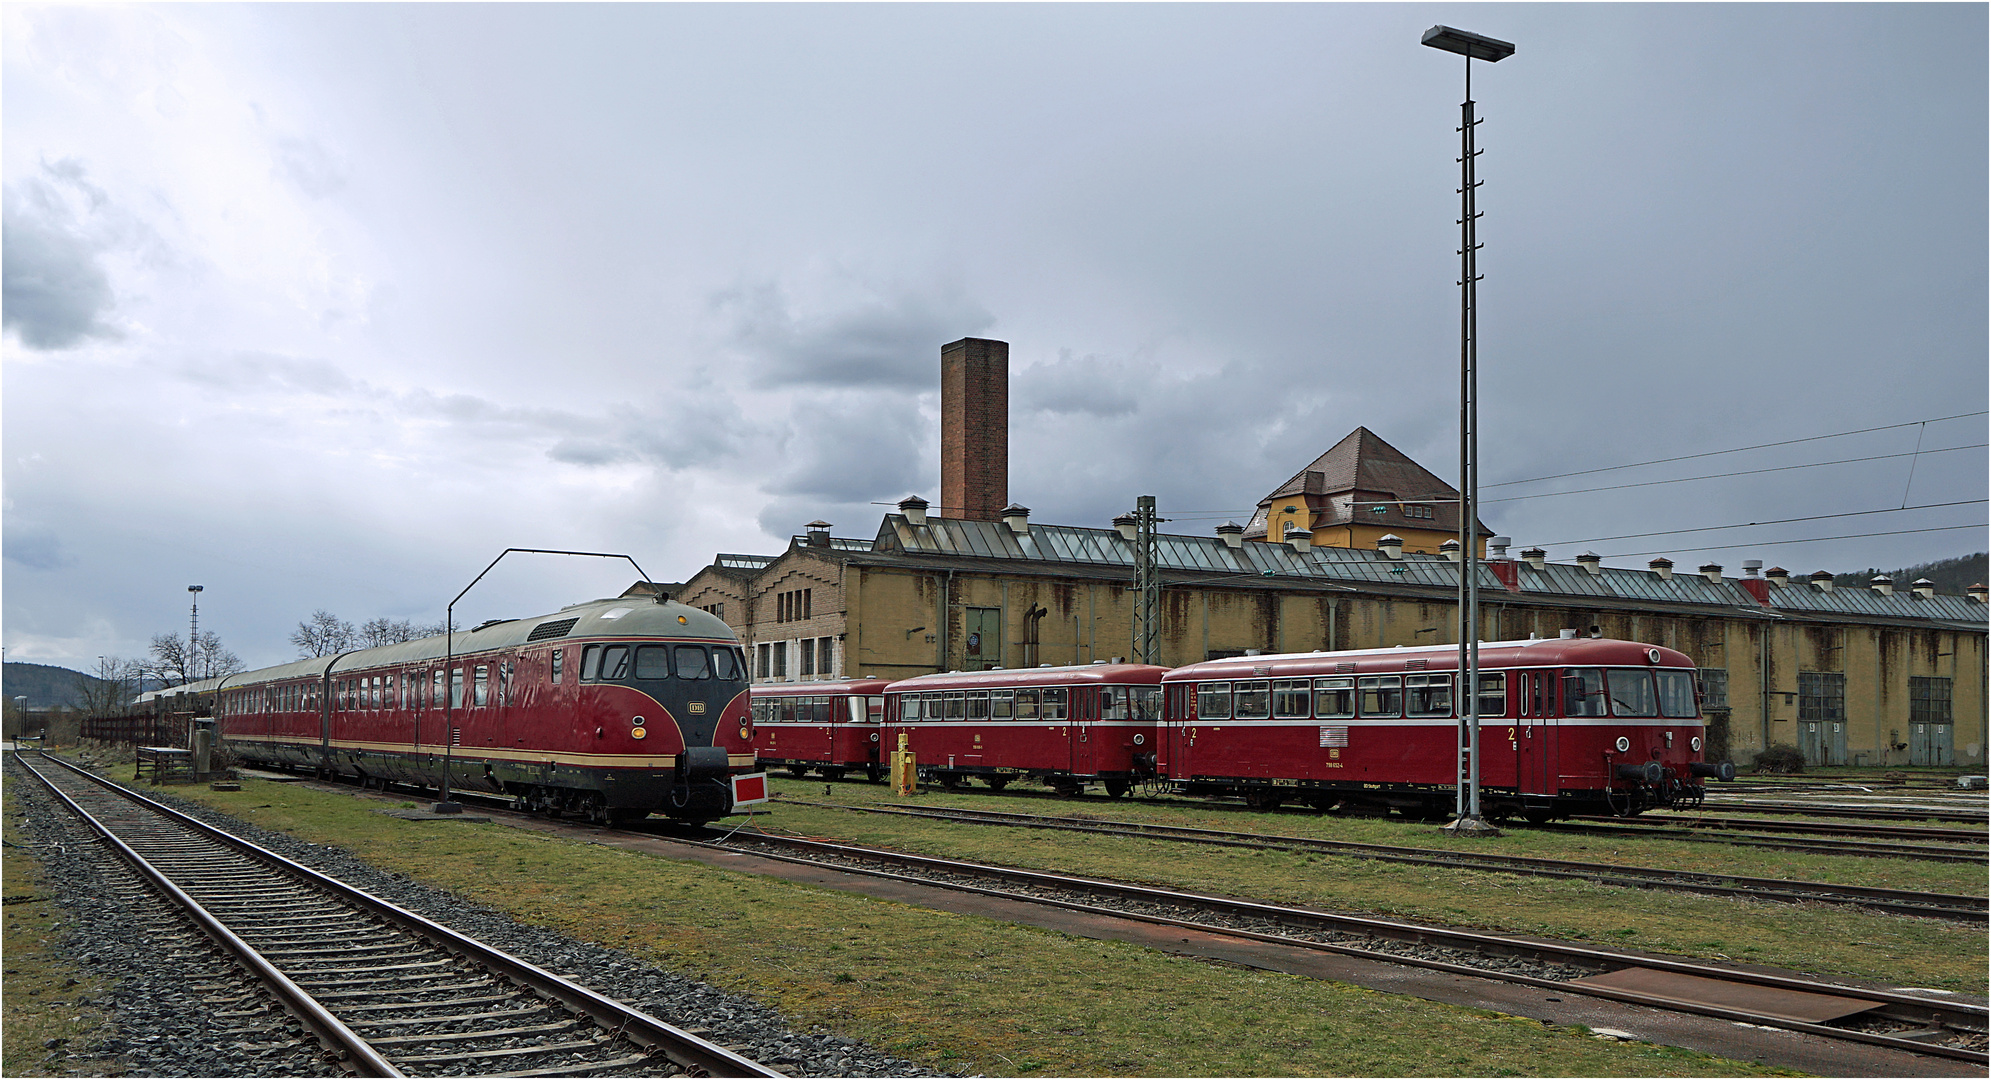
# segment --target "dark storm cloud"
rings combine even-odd
[[[672,471],[718,464],[738,454],[751,443],[766,438],[747,422],[736,402],[708,380],[698,377],[685,379],[678,393],[637,406],[618,407],[603,419],[569,417],[561,422],[566,434],[547,451],[548,458],[559,463],[587,467],[648,462]]]
[[[1062,350],[1056,363],[1039,363],[1012,372],[1013,388],[1012,409],[1099,416],[1118,416],[1137,412],[1141,384],[1151,382],[1157,374],[1156,366],[1089,356],[1073,357],[1069,350]]]
[[[781,457],[788,463],[763,489],[772,494],[808,497],[842,503],[894,500],[918,489],[923,479],[929,476],[928,442],[931,420],[921,414],[912,395],[831,394],[814,400],[811,413],[794,426],[784,443]]]
[[[39,350],[68,349],[92,338],[116,338],[119,333],[104,320],[116,302],[107,274],[100,262],[101,245],[87,237],[58,189],[39,177],[9,186],[0,200],[0,317],[0,325],[15,331],[26,346]],[[101,192],[80,183],[80,173],[73,173],[70,186],[101,198]],[[48,168],[49,173],[61,180],[63,165]]]
[[[782,287],[771,283],[731,289],[714,297],[713,308],[731,323],[729,334],[733,347],[753,358],[758,383],[768,386],[813,386],[919,390],[931,386],[939,345],[985,331],[995,320],[981,305],[954,290],[898,291],[838,305],[827,314],[803,313]]]

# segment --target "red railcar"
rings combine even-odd
[[[874,782],[882,776],[881,729],[887,679],[857,679],[808,683],[753,686],[754,743],[763,767],[784,767],[798,779],[813,768],[832,781],[852,771],[862,771]]]
[[[731,777],[755,768],[744,657],[732,631],[714,615],[677,603],[645,598],[594,601],[539,618],[496,622],[464,632],[297,662],[211,680],[220,744],[245,761],[373,780],[439,786],[446,768],[452,789],[509,794],[522,809],[584,813],[598,821],[632,820],[653,812],[696,822],[732,812]]]
[[[1076,794],[1090,783],[1099,783],[1115,798],[1155,775],[1155,748],[1160,722],[1160,681],[1166,669],[1154,665],[1096,663],[1092,665],[935,674],[895,681],[886,688],[885,751],[896,750],[900,733],[906,735],[922,778],[951,788],[975,777],[998,789],[1019,777],[1038,778],[1063,793]]]
[[[1441,819],[1455,806],[1458,750],[1457,646],[1235,657],[1178,668],[1165,675],[1167,723],[1158,768],[1185,793],[1239,797],[1260,808],[1298,800],[1318,807]],[[1564,639],[1481,643],[1478,655],[1482,809],[1490,817],[1521,815],[1538,822],[1575,813],[1634,814],[1648,807],[1700,800],[1705,776],[1733,779],[1732,764],[1707,765],[1692,660],[1675,650],[1622,640]]]

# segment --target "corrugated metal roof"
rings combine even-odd
[[[1714,582],[1699,574],[1679,573],[1666,580],[1651,571],[1602,567],[1597,575],[1579,566],[1548,564],[1539,570],[1524,562],[1515,562],[1517,593],[1547,599],[1589,598],[1605,604],[1616,600],[1746,610],[1763,614],[1786,613],[1954,622],[1979,630],[1987,624],[1986,605],[1968,597],[1940,596],[1920,600],[1905,590],[1886,597],[1867,589],[1821,591],[1807,584],[1768,588],[1768,609],[1736,578]],[[1405,586],[1457,590],[1460,565],[1442,556],[1410,555],[1393,560],[1376,551],[1331,547],[1295,551],[1290,545],[1250,541],[1233,550],[1219,537],[1164,535],[1157,537],[1158,564],[1163,573],[1234,574],[1241,577],[1296,578],[1331,584]],[[1033,524],[1020,536],[1003,523],[930,517],[923,526],[910,526],[902,515],[886,515],[871,550],[881,553],[966,556],[1133,571],[1135,545],[1113,529]],[[1487,601],[1508,593],[1492,567],[1478,563],[1478,586]]]

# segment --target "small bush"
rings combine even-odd
[[[1788,774],[1801,773],[1805,767],[1802,753],[1797,747],[1787,744],[1774,744],[1756,756],[1754,767],[1756,773]]]

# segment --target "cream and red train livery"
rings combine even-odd
[[[632,820],[652,813],[701,822],[732,812],[731,776],[754,768],[747,670],[736,636],[726,624],[707,612],[663,599],[639,597],[590,601],[541,617],[488,623],[467,632],[306,660],[230,676],[186,689],[212,696],[219,742],[242,760],[316,770],[360,779],[438,786],[446,763],[452,789],[510,794],[523,809],[582,813],[602,822]]]
[[[1457,645],[1227,658],[1178,668],[1165,675],[1167,725],[1158,770],[1186,793],[1239,796],[1258,807],[1299,800],[1320,807],[1441,818],[1455,806],[1460,710]],[[1478,652],[1482,808],[1494,818],[1520,814],[1534,821],[1580,813],[1633,814],[1653,806],[1701,799],[1704,777],[1734,778],[1732,764],[1706,764],[1695,668],[1685,653],[1622,640],[1561,638],[1481,643]]]

